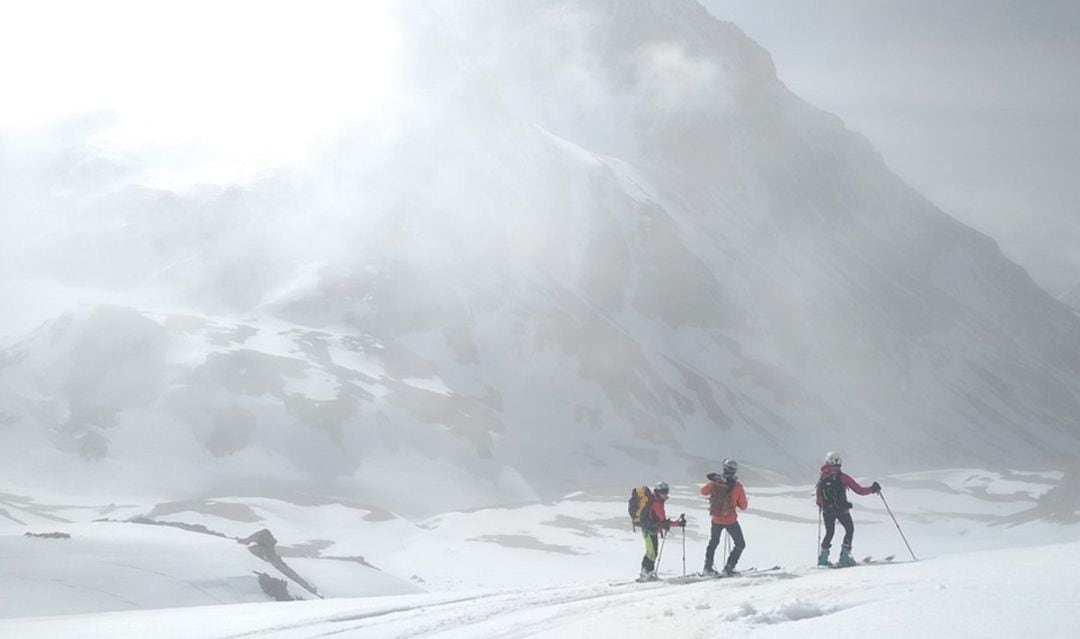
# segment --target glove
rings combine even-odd
[[[876,494],[881,492],[881,485],[876,481],[874,482],[873,482],[871,487],[871,491]]]
[[[714,472],[711,472],[707,474],[707,479],[711,481],[717,481],[721,478],[719,474]]]
[[[681,514],[679,518],[672,522],[672,526],[685,528],[686,522],[685,514]]]

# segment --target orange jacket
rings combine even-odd
[[[744,488],[741,482],[736,481],[735,485],[732,489],[729,497],[731,501],[732,507],[730,513],[724,517],[714,515],[711,518],[713,524],[720,524],[725,525],[733,523],[737,520],[737,515],[735,507],[745,511],[748,506],[748,502]],[[714,482],[711,481],[702,486],[700,493],[707,497],[711,495]]]

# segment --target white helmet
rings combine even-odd
[[[831,451],[826,454],[825,459],[825,463],[833,466],[840,466],[842,463],[841,457],[839,453]]]
[[[723,475],[735,475],[738,469],[738,462],[733,459],[728,458],[723,461]]]
[[[660,493],[665,494],[669,492],[669,488],[668,484],[664,481],[660,481],[654,485],[653,492],[656,493]]]

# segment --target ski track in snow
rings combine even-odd
[[[707,593],[718,588],[725,592],[743,594],[749,589],[813,574],[811,569],[803,572],[785,571],[727,579],[710,579],[682,584],[661,582],[565,587],[480,594],[441,602],[394,606],[357,613],[348,613],[265,626],[238,633],[206,633],[198,636],[217,639],[241,639],[252,637],[279,639],[312,639],[322,637],[348,637],[411,639],[434,637],[445,639],[485,637],[520,638],[540,636],[568,627],[586,622],[602,610],[607,614],[616,609],[654,603],[668,609],[689,595]],[[759,612],[753,607],[743,607],[749,617],[756,615],[757,623],[775,623],[783,617],[812,616],[813,610],[822,610],[814,604],[793,606],[794,612]],[[173,635],[163,628],[159,637],[186,636],[183,631]],[[110,636],[144,636],[120,634]]]
[[[1025,629],[1038,638],[1068,638],[1080,617],[1074,604],[1080,585],[1071,568],[1080,557],[1080,542],[1064,545],[1011,549],[888,564],[858,566],[851,570],[824,570],[808,567],[744,577],[679,584],[663,582],[610,585],[599,584],[480,593],[449,597],[445,594],[272,604],[248,604],[0,621],[0,636],[30,639],[167,638],[242,639],[252,637],[271,639],[416,639],[551,638],[576,636],[633,638],[672,635],[684,637],[770,637],[781,639],[822,636],[922,637],[1011,637]],[[1042,564],[1043,571],[1015,571],[1015,565]],[[1012,589],[1000,588],[1003,581],[1010,581]]]
[[[384,636],[404,639],[429,636],[452,637],[463,631],[460,636],[475,636],[487,626],[500,637],[529,636],[539,629],[562,625],[595,611],[594,605],[598,599],[635,603],[654,595],[646,591],[623,591],[629,585],[616,587],[588,587],[550,588],[543,591],[524,591],[492,593],[438,603],[396,607],[364,613],[343,615],[315,622],[272,627],[234,635],[226,635],[220,639],[237,639],[254,636],[268,636],[295,637],[353,636],[346,633],[363,632],[363,637]],[[508,635],[502,624],[492,623],[519,616],[527,623],[518,633]],[[325,629],[317,627],[328,624],[349,624],[344,627]],[[639,584],[644,587],[669,585],[668,584]]]
[[[608,605],[628,605],[655,595],[650,592],[622,592],[617,592],[576,588],[556,590],[538,597],[532,592],[524,592],[493,599],[489,608],[477,610],[473,605],[475,600],[453,605],[469,609],[461,613],[454,611],[449,616],[434,620],[429,627],[416,628],[414,621],[407,619],[400,620],[411,625],[405,634],[392,634],[387,636],[406,638],[436,636],[448,638],[458,636],[464,637],[486,632],[505,637],[527,637],[542,631],[566,625],[594,613],[599,600]],[[358,630],[368,630],[370,623],[331,633],[336,634]],[[515,631],[507,633],[508,618],[513,618]],[[393,630],[392,626],[373,630]],[[442,612],[437,609],[428,612]]]

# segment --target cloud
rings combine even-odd
[[[723,82],[721,71],[713,60],[689,53],[680,44],[669,42],[657,42],[647,46],[639,53],[638,77],[643,93],[652,97],[660,108],[667,111],[690,111],[716,106],[717,86]]]
[[[108,111],[117,115],[111,127],[98,131],[94,142],[161,160],[160,155],[195,155],[227,178],[300,155],[315,138],[345,123],[381,109],[392,86],[398,36],[388,2],[319,2],[298,11],[290,3],[244,1],[221,3],[198,0],[173,7],[120,0],[89,3],[48,1],[35,3],[5,3],[0,11],[0,82],[6,98],[0,102],[0,127],[38,125],[87,111]],[[201,179],[217,177],[204,170]]]

